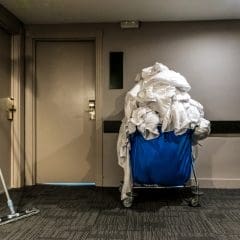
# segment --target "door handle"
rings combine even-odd
[[[14,117],[14,113],[16,110],[14,103],[14,98],[12,97],[10,97],[7,99],[8,103],[8,110],[7,108],[8,115],[7,119],[10,121],[12,121]]]
[[[91,120],[95,120],[96,118],[95,104],[95,100],[89,100],[88,105],[88,109],[85,111],[89,113],[89,119]]]

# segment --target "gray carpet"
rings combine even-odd
[[[60,187],[36,186],[10,192],[19,208],[28,208],[32,206],[39,208],[41,213],[26,219],[6,225],[0,226],[0,240],[7,240],[88,240],[105,239],[154,240],[159,239],[170,240],[240,240],[240,189],[236,190],[218,190],[205,189],[204,194],[201,198],[201,207],[194,208],[188,206],[184,198],[189,197],[189,192],[184,190],[137,190],[138,194],[131,209],[125,209],[122,205],[119,199],[120,195],[117,189],[110,188],[106,189],[90,187]],[[3,194],[0,197],[0,209],[1,215],[7,213]]]

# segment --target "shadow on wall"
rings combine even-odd
[[[122,93],[121,95],[117,97],[115,101],[115,105],[114,105],[115,107],[113,112],[108,115],[110,116],[103,120],[122,120],[124,117],[124,105],[125,97],[126,93]]]

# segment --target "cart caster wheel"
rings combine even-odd
[[[191,198],[189,202],[189,206],[193,207],[197,207],[200,206],[199,199],[198,197],[194,197],[192,198]]]
[[[124,199],[123,202],[123,206],[127,208],[130,208],[131,207],[133,202],[133,198],[131,197]]]

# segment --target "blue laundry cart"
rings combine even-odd
[[[141,133],[137,131],[130,136],[131,147],[130,154],[130,158],[133,184],[133,188],[170,188],[185,187],[191,176],[192,170],[194,175],[195,183],[194,187],[196,195],[190,199],[189,204],[192,206],[199,206],[198,182],[195,173],[192,154],[192,136],[193,130],[189,129],[183,134],[177,135],[172,131],[162,133],[156,138],[149,140],[144,139]],[[123,205],[126,207],[131,207],[133,202],[133,194],[129,192],[129,196],[123,200]]]

